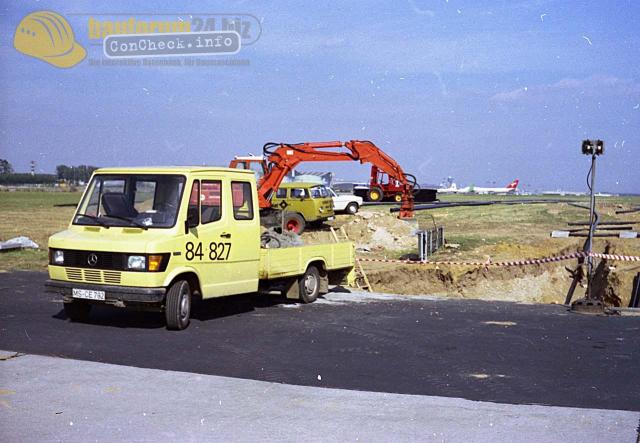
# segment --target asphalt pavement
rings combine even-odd
[[[542,405],[615,410],[640,411],[640,317],[580,315],[557,305],[526,305],[513,303],[392,297],[361,294],[333,293],[313,304],[301,305],[267,297],[247,296],[203,302],[195,306],[192,323],[186,331],[166,331],[162,314],[130,311],[107,307],[95,308],[88,323],[70,323],[65,317],[59,297],[42,291],[46,273],[21,272],[0,274],[0,349],[80,360],[314,387],[455,398],[520,405]]]
[[[634,442],[640,414],[636,412],[479,402],[462,399],[308,387],[172,371],[157,370],[40,356],[7,354],[0,351],[0,438],[3,442],[66,441],[231,441],[235,442],[276,441],[346,441],[497,442]]]

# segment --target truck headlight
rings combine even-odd
[[[64,264],[64,252],[61,250],[55,250],[53,254],[53,263],[57,265],[61,265]]]
[[[133,270],[142,271],[146,270],[146,258],[145,256],[137,255],[132,255],[128,257],[127,266],[127,268]]]

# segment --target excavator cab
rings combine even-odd
[[[239,169],[252,170],[256,176],[256,180],[259,181],[265,174],[267,170],[267,163],[264,157],[260,156],[248,155],[250,156],[235,156],[234,158],[230,163],[229,167]]]

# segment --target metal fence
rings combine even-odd
[[[445,244],[444,226],[440,226],[432,229],[421,230],[417,232],[418,242],[418,253],[420,261],[427,261],[429,256],[430,256],[437,250]]]

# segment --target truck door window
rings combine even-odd
[[[201,182],[201,193],[200,197],[201,215],[201,223],[205,224],[220,220],[222,214],[221,181],[208,181],[206,180]]]
[[[199,216],[199,202],[200,190],[198,181],[194,181],[191,192],[189,200],[187,216],[190,225],[197,225]]]
[[[278,188],[276,192],[276,198],[286,198],[287,190],[286,188]]]
[[[299,188],[295,188],[291,189],[291,197],[294,198],[303,198],[306,196],[305,189]]]
[[[234,219],[239,220],[253,220],[253,202],[250,182],[232,182],[232,195]]]

